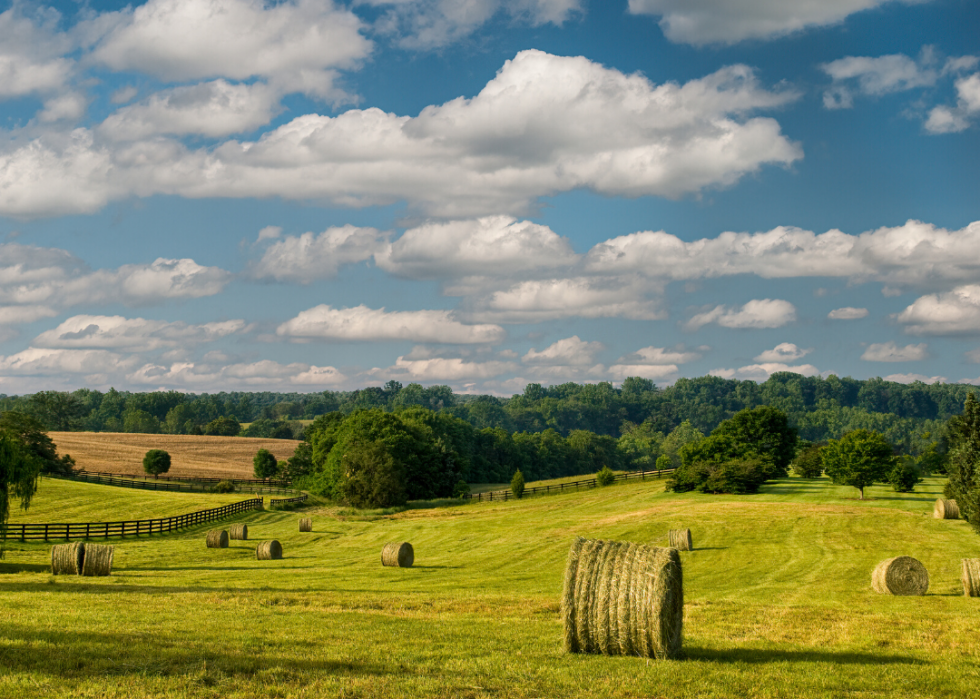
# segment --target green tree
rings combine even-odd
[[[661,445],[661,454],[665,455],[671,460],[671,467],[677,467],[681,465],[680,450],[688,444],[697,442],[705,438],[704,434],[699,430],[693,426],[689,420],[685,420],[666,437]]]
[[[948,498],[955,499],[963,518],[980,532],[980,403],[976,399],[974,393],[969,393],[966,398],[962,414],[950,419],[947,427],[949,446],[947,466],[948,481],[945,487],[945,493]]]
[[[383,442],[351,444],[344,452],[342,461],[345,477],[340,483],[338,488],[340,496],[351,505],[357,507],[391,507],[405,504],[407,500],[405,484],[405,475],[399,464],[388,451]]]
[[[817,444],[810,444],[800,451],[792,463],[792,468],[794,473],[803,478],[810,479],[819,478],[823,471],[823,465],[821,455],[822,446]]]
[[[607,466],[605,466],[596,473],[596,481],[599,486],[607,486],[612,484],[615,480],[615,473]]]
[[[126,433],[134,433],[155,434],[159,432],[160,423],[154,416],[145,410],[128,408],[123,415],[123,428]]]
[[[69,455],[58,456],[54,442],[47,434],[42,424],[35,418],[29,415],[14,411],[7,411],[0,414],[0,432],[6,432],[23,445],[25,449],[41,463],[41,473],[69,474],[75,469],[75,460]]]
[[[787,469],[796,452],[797,430],[790,426],[786,414],[771,406],[766,405],[740,411],[731,418],[722,422],[711,435],[730,436],[745,447],[741,454],[755,454],[763,460],[771,463],[773,468],[772,477],[788,475]]]
[[[668,470],[673,468],[673,463],[670,457],[666,454],[663,454],[657,458],[656,465],[656,469],[661,470]]]
[[[237,436],[241,430],[241,425],[234,417],[222,416],[207,423],[204,429],[204,435],[221,436]]]
[[[517,470],[514,474],[511,481],[511,491],[515,498],[522,498],[525,488],[525,483],[523,475],[521,471]]]
[[[274,455],[266,449],[259,449],[253,459],[253,471],[256,478],[261,479],[266,479],[273,478],[279,471],[278,461]]]
[[[293,454],[285,463],[282,469],[282,476],[287,479],[295,483],[298,479],[304,478],[310,474],[312,470],[312,448],[310,444],[306,442],[300,442],[296,447]]]
[[[860,499],[864,500],[864,488],[879,482],[886,482],[897,461],[892,446],[882,434],[863,429],[858,429],[846,434],[839,440],[830,440],[820,453],[824,470],[834,483],[856,487],[860,494]]]
[[[40,462],[16,437],[6,432],[0,432],[0,558],[3,553],[2,544],[5,538],[10,511],[11,499],[19,499],[21,508],[27,509],[36,490],[41,466]]]
[[[171,457],[167,451],[159,449],[152,449],[147,451],[143,459],[143,468],[146,473],[155,476],[165,473],[171,468]]]

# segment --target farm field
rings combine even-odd
[[[148,449],[162,449],[170,452],[172,463],[167,476],[191,477],[253,478],[253,457],[260,448],[265,448],[281,460],[291,457],[299,441],[257,438],[123,433],[67,432],[49,432],[50,436],[57,446],[59,454],[71,454],[79,469],[125,474],[143,474],[142,459]]]
[[[108,578],[51,577],[47,568],[49,546],[11,542],[0,568],[0,696],[37,697],[540,697],[968,697],[980,682],[980,599],[963,597],[959,580],[960,558],[980,556],[980,538],[962,521],[934,520],[930,513],[943,481],[931,478],[907,495],[882,487],[868,489],[869,502],[858,502],[854,489],[792,478],[767,485],[759,495],[737,496],[663,493],[663,482],[635,482],[563,495],[348,517],[334,507],[244,514],[210,526],[247,522],[250,541],[232,541],[228,549],[205,549],[206,526],[180,534],[117,541],[113,576]],[[667,529],[691,527],[696,550],[682,553],[685,584],[684,658],[670,661],[564,654],[558,609],[565,558],[574,535],[665,544]],[[926,597],[879,596],[870,589],[871,571],[880,560],[897,555],[914,555],[928,568],[932,584]],[[391,540],[414,544],[416,566],[406,569],[380,567],[380,549]],[[255,543],[273,537],[283,542],[283,561],[255,561]],[[99,508],[102,487],[68,482],[80,495],[92,491],[92,509]],[[313,516],[314,532],[298,533],[298,516]]]

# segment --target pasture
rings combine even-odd
[[[766,486],[759,495],[737,496],[663,493],[663,482],[631,482],[594,490],[515,501],[413,509],[391,513],[320,507],[250,513],[179,534],[117,540],[114,571],[110,578],[73,578],[48,574],[49,545],[10,542],[0,569],[0,697],[326,697],[972,697],[980,679],[980,599],[962,597],[960,558],[980,558],[980,539],[964,521],[936,520],[930,515],[943,481],[931,478],[910,495],[872,487],[860,503],[855,490],[791,477]],[[683,553],[685,603],[684,658],[670,661],[564,654],[558,605],[566,556],[574,535],[665,545],[668,529],[691,528],[695,550]],[[932,581],[925,597],[890,597],[871,591],[871,572],[880,559],[911,555],[924,562]],[[249,541],[232,541],[228,549],[205,549],[205,531],[234,522],[248,523]],[[379,559],[385,542],[408,541],[415,547],[414,568],[383,568]],[[255,544],[271,537],[283,542],[283,561],[255,561]],[[92,493],[90,513],[75,509],[76,517],[101,517],[100,486],[67,482],[64,487]],[[300,516],[314,518],[311,534],[297,531]]]
[[[299,442],[294,440],[215,436],[90,432],[50,432],[49,435],[55,443],[59,454],[71,454],[79,469],[124,474],[143,474],[142,459],[149,449],[163,449],[170,454],[172,461],[170,470],[164,476],[184,477],[253,478],[253,458],[258,450],[264,448],[281,460],[289,459]]]

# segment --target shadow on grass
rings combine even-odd
[[[189,643],[187,636],[153,630],[151,644],[145,635],[120,632],[81,632],[68,629],[47,630],[24,626],[4,625],[3,634],[6,643],[45,644],[51,652],[6,652],[2,660],[6,672],[29,672],[63,678],[82,678],[112,676],[188,676],[199,679],[230,677],[246,678],[267,670],[285,671],[303,674],[388,675],[409,670],[384,667],[380,664],[312,658],[305,652],[274,654],[267,659],[260,653],[244,649],[240,651],[214,644],[211,639],[201,639]]]
[[[751,664],[779,662],[817,662],[837,664],[866,665],[898,664],[911,665],[926,665],[925,661],[909,656],[854,652],[838,652],[814,650],[792,650],[736,648],[729,650],[720,650],[693,648],[688,647],[684,649],[685,659],[724,663],[747,663]]]
[[[729,547],[705,547],[697,546],[690,550],[695,551],[704,551],[723,550],[727,550]]]
[[[417,569],[459,569],[463,566],[456,566],[434,565],[418,565],[414,564],[410,567]]]
[[[37,564],[15,563],[0,563],[0,574],[10,574],[24,572],[50,572],[51,568],[50,564]]]

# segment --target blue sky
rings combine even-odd
[[[263,3],[258,0],[151,0],[141,6],[107,2],[5,5],[0,22],[0,394],[79,388],[319,391],[379,385],[391,379],[509,396],[530,382],[613,381],[640,375],[661,383],[708,374],[761,381],[774,371],[931,381],[980,381],[980,8],[971,0],[628,0],[372,0]]]

